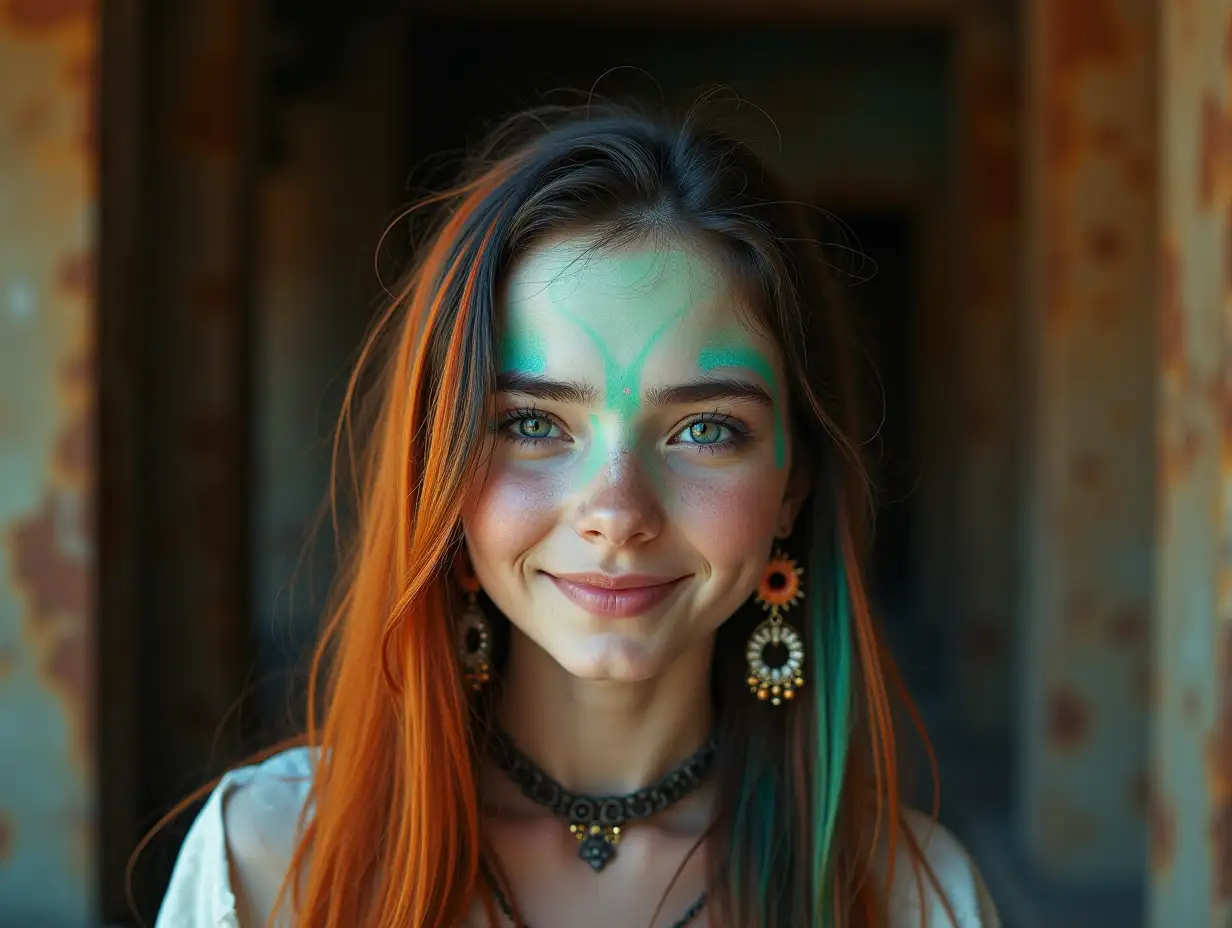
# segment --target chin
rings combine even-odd
[[[587,641],[576,643],[565,652],[558,652],[553,655],[562,668],[576,678],[592,681],[640,682],[662,675],[667,663],[663,655],[643,642],[621,635],[606,634],[595,636]]]

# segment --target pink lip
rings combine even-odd
[[[643,614],[669,596],[683,577],[670,578],[641,574],[608,575],[591,573],[564,575],[547,574],[566,597],[581,608],[595,615],[617,618],[626,618]]]

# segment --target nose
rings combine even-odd
[[[663,513],[661,501],[632,453],[623,453],[612,458],[590,486],[578,506],[574,520],[575,530],[584,540],[616,546],[644,544],[657,536],[663,529]]]

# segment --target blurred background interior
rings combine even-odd
[[[1011,928],[1232,926],[1232,362],[1225,319],[1232,301],[1232,0],[405,0],[107,0],[6,0],[0,15],[0,924],[28,928],[136,924],[125,897],[125,866],[138,839],[178,798],[296,723],[289,711],[332,572],[329,526],[305,547],[326,492],[330,434],[348,367],[388,280],[407,256],[404,224],[377,245],[401,205],[441,183],[495,118],[540,102],[577,102],[588,91],[685,107],[714,84],[727,85],[710,107],[771,160],[819,212],[818,237],[831,246],[869,358],[863,386],[886,413],[870,449],[882,504],[874,574],[876,598],[941,760],[942,820],[970,846]],[[132,884],[142,915],[151,920],[190,814],[163,833],[140,859]]]

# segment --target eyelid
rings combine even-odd
[[[687,417],[675,426],[667,443],[671,445],[691,445],[697,450],[703,450],[713,452],[731,448],[749,439],[753,431],[743,422],[732,416],[715,411],[714,412],[697,414]],[[723,441],[706,443],[702,442],[685,442],[680,440],[680,435],[692,426],[701,423],[711,423],[730,429],[732,433],[731,437]]]
[[[511,425],[520,420],[528,418],[537,418],[546,420],[562,432],[562,436],[545,436],[541,437],[519,436],[520,440],[539,443],[553,441],[573,441],[565,424],[552,414],[532,406],[511,409],[499,414],[494,424],[493,431],[498,434],[504,431]]]

